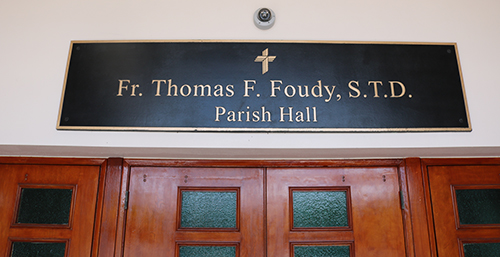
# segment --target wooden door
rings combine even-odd
[[[456,256],[479,257],[500,256],[500,165],[452,165],[450,166],[428,166],[428,172],[436,241],[437,252],[440,257]]]
[[[124,256],[130,257],[145,256],[150,257],[163,256],[228,256],[257,257],[264,256],[265,236],[263,209],[264,205],[263,170],[254,168],[203,168],[131,167],[130,173],[129,200],[126,222],[124,250]]]
[[[174,256],[230,256],[253,257],[308,256],[307,251],[319,254],[323,251],[331,251],[346,256],[378,256],[393,257],[405,256],[405,248],[402,211],[400,201],[398,167],[348,168],[272,168],[268,169],[246,168],[232,168],[148,167],[132,166],[130,170],[129,199],[125,229],[124,256]],[[325,209],[315,218],[300,222],[300,213],[295,213],[294,208],[302,204],[307,210],[315,208],[307,198],[311,196],[326,196],[326,200],[319,199],[320,208],[332,205],[340,207],[341,211]],[[211,213],[219,213],[222,219],[227,213],[217,202],[219,198],[232,202],[236,211],[229,224],[220,227],[209,225],[215,223],[226,223],[222,220],[211,221]],[[190,199],[201,199],[204,194],[216,207],[212,208],[202,203],[189,204]],[[195,212],[193,216],[206,216],[209,218],[189,226],[190,214],[188,209]],[[315,220],[324,220],[324,215],[333,220],[333,225],[317,225]],[[221,195],[226,193],[237,196],[225,198]],[[208,255],[203,249],[213,251]],[[339,222],[334,216],[342,216]],[[196,250],[204,253],[195,255]]]
[[[277,168],[268,170],[267,189],[267,219],[268,223],[267,232],[268,256],[278,257],[301,256],[355,256],[394,257],[405,256],[405,248],[403,222],[400,200],[398,168],[394,167],[378,168],[352,168]]]
[[[0,256],[53,256],[86,257],[91,256],[91,250],[97,201],[98,185],[100,173],[100,166],[74,165],[47,165],[1,164],[0,169],[0,207]]]

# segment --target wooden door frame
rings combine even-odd
[[[426,170],[427,165],[440,165],[447,164],[451,165],[476,163],[491,164],[500,164],[500,159],[426,159],[416,158],[392,159],[340,160],[157,160],[114,158],[62,158],[0,157],[0,163],[39,164],[49,164],[100,165],[101,169],[97,205],[95,216],[94,235],[92,249],[92,257],[101,256],[122,256],[126,215],[125,207],[126,195],[131,166],[142,166],[199,167],[255,167],[266,168],[277,167],[281,168],[292,167],[305,167],[309,168],[330,167],[375,167],[388,166],[397,167],[399,172],[400,186],[403,193],[403,212],[405,240],[405,246],[408,257],[432,257],[436,256],[435,238],[433,234],[434,230]]]
[[[500,158],[440,158],[436,159],[432,158],[424,158],[420,159],[421,165],[421,177],[423,180],[423,195],[426,205],[426,211],[425,216],[429,218],[427,218],[427,223],[428,231],[432,231],[429,234],[429,242],[431,257],[438,257],[437,248],[437,241],[435,232],[435,223],[434,223],[432,206],[431,197],[429,175],[429,167],[436,166],[468,166],[472,165],[476,166],[493,165],[500,165]]]
[[[309,168],[330,167],[397,167],[399,172],[400,186],[403,193],[403,201],[404,207],[402,211],[404,220],[405,246],[408,257],[432,257],[427,206],[424,196],[424,182],[420,158],[394,159],[340,160],[154,160],[111,158],[107,160],[106,184],[104,195],[104,203],[102,211],[102,220],[98,256],[122,256],[125,230],[126,212],[124,208],[126,200],[127,183],[131,167],[138,166],[144,166],[157,167],[161,166],[178,167],[251,167],[269,168],[274,167],[305,167]]]
[[[94,222],[93,235],[91,249],[91,257],[98,256],[100,236],[102,227],[102,219],[104,199],[102,196],[105,190],[105,186],[107,179],[107,159],[101,158],[53,158],[31,157],[0,157],[0,164],[9,164],[32,165],[54,165],[97,166],[100,168],[99,173],[99,178],[97,192],[96,206],[95,213],[91,213],[94,217]]]

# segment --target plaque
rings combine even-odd
[[[452,43],[368,43],[362,42],[214,41],[76,41],[71,44],[57,128],[68,130],[134,130],[157,131],[264,132],[384,132],[471,131],[470,123],[456,45]]]

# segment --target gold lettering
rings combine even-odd
[[[135,85],[131,85],[132,91],[131,96],[136,96],[135,91],[138,86],[139,88],[139,84],[133,84]]]
[[[285,95],[290,98],[291,97],[293,97],[294,96],[296,92],[295,88],[291,85],[287,85],[284,90]],[[288,89],[292,89],[292,93],[290,94],[288,91]]]
[[[358,94],[354,95],[350,92],[349,93],[349,97],[352,98],[358,98],[361,94],[360,90],[356,87],[359,87],[359,83],[360,82],[352,80],[354,81],[350,81],[348,85],[349,88],[357,93]],[[356,86],[352,85],[355,84]]]
[[[191,93],[191,87],[187,84],[183,84],[185,85],[181,86],[180,90],[180,94],[185,97],[189,96]],[[184,93],[184,88],[187,88],[188,89],[188,93]]]
[[[280,122],[284,122],[284,116],[287,115],[289,116],[289,122],[293,122],[292,115],[292,113],[293,107],[288,107],[289,111],[290,112],[286,113],[284,111],[284,107],[279,107],[280,109]]]
[[[246,121],[249,122],[250,120],[250,110],[249,112],[250,107],[248,106],[247,105],[246,117]]]
[[[373,84],[374,88],[374,98],[378,98],[379,97],[378,92],[378,87],[377,87],[379,84],[382,85],[382,82],[380,81],[369,81],[368,84],[369,85]]]
[[[224,115],[226,111],[227,110],[223,107],[221,106],[217,106],[215,107],[216,109],[216,116],[215,121],[218,121],[216,122],[220,121],[219,118],[219,116]]]
[[[130,83],[130,80],[119,80],[119,87],[117,96],[123,96],[122,91],[123,89],[128,90],[128,86],[124,86],[123,83],[125,82]]]
[[[166,80],[154,80],[153,79],[152,84],[156,83],[156,92],[155,96],[161,96],[160,94],[160,90],[161,84],[162,82],[166,84]]]
[[[240,122],[243,120],[241,118],[242,114],[246,113],[244,112],[246,111],[238,111],[238,121]]]
[[[254,86],[249,86],[249,84],[250,82],[254,84],[255,86],[256,82],[255,80],[244,80],[245,86],[245,93],[243,97],[249,97],[249,89],[253,91],[254,90]]]
[[[403,97],[406,91],[404,84],[398,81],[389,81],[391,89],[391,98],[398,98]],[[395,95],[395,93],[394,84],[395,84],[399,85],[401,89],[401,93],[399,95]]]
[[[228,91],[228,93],[226,93],[226,96],[229,97],[233,97],[234,95],[234,85],[227,85],[226,87],[226,91]]]
[[[296,114],[295,121],[298,122],[304,122],[304,113],[301,111],[297,111]]]
[[[312,87],[311,92],[312,95],[317,98],[317,97],[321,97],[323,96],[322,93],[322,84],[321,80],[318,80],[318,84]],[[315,89],[319,90],[317,91],[319,92],[315,93]]]
[[[228,114],[227,121],[231,122],[235,122],[236,121],[235,116],[235,112],[233,111],[229,111]]]
[[[280,90],[280,86],[275,86],[275,83],[279,83],[282,84],[282,81],[280,80],[271,80],[271,93],[270,97],[276,97],[275,90],[276,88],[279,92]]]
[[[265,106],[262,106],[261,108],[262,116],[262,120],[263,122],[266,121],[265,116],[266,118],[266,114],[267,116],[267,122],[271,122],[271,114],[270,112],[265,110]]]
[[[298,87],[299,89],[299,96],[302,97],[309,97],[308,86],[306,85],[304,85],[304,88],[305,94],[302,94],[302,86],[299,85]]]
[[[174,94],[173,96],[178,96],[177,92],[178,90],[178,89],[177,85],[173,84],[172,83],[172,79],[170,79],[168,81],[169,83],[168,88],[168,92],[167,96],[172,96],[171,94],[171,89],[174,88]]]
[[[252,118],[253,116],[252,121],[254,122],[258,122],[260,119],[259,115],[259,111],[253,111],[252,114]]]
[[[328,102],[330,101],[332,97],[336,86],[332,86],[332,90],[330,91],[328,86],[326,84],[324,87],[327,92],[329,96],[329,98],[324,100],[326,101],[324,102]]]
[[[201,92],[200,96],[205,96],[205,89],[206,87],[208,92],[207,96],[211,96],[211,86],[207,84],[208,85],[194,85],[194,96],[198,96],[198,90],[196,89],[201,88]]]
[[[223,94],[223,89],[222,85],[218,84],[214,86],[214,96],[217,97],[221,97],[225,96]]]

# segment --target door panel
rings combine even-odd
[[[496,256],[500,254],[500,166],[488,165],[470,165],[468,166],[428,166],[428,172],[435,231],[436,231],[436,243],[439,256]]]
[[[0,166],[0,205],[2,209],[0,213],[0,256],[33,256],[37,253],[42,254],[46,253],[52,256],[67,256],[71,257],[90,256],[94,227],[94,221],[100,172],[100,166],[46,165],[25,165],[9,164]]]
[[[405,256],[405,247],[402,215],[400,207],[398,168],[330,168],[300,169],[282,168],[282,169],[268,169],[267,191],[268,229],[268,256],[278,257],[301,256],[304,250],[312,252],[333,252],[340,251],[339,256]],[[328,200],[317,200],[319,210],[331,205],[333,213],[340,206],[340,215],[346,215],[347,220],[340,222],[338,226],[332,225],[323,226],[318,224],[304,228],[297,228],[294,220],[298,215],[297,211],[292,207],[296,205],[294,192],[315,192],[319,195],[328,196],[327,192],[345,192],[345,199],[337,202],[341,204],[328,204]],[[332,193],[330,198],[335,198]],[[312,198],[309,202],[315,202]],[[308,207],[312,209],[317,207]]]
[[[149,167],[131,166],[130,171],[129,188],[129,201],[125,225],[124,256],[173,256],[177,257],[206,256],[278,257],[283,256],[388,256],[405,256],[404,230],[399,190],[399,176],[397,167],[329,168],[231,168]]]
[[[188,257],[203,253],[207,256],[218,255],[249,256],[264,256],[264,217],[262,213],[264,208],[263,187],[263,170],[250,168],[179,168],[157,167],[132,167],[130,172],[129,199],[129,205],[126,224],[124,256],[175,256]]]

